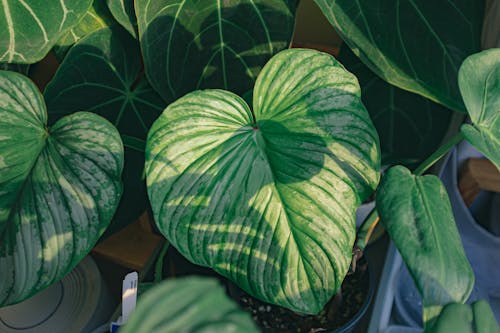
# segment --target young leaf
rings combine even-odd
[[[355,234],[354,214],[358,205],[372,193],[378,183],[379,157],[378,138],[367,112],[360,101],[358,81],[331,56],[312,50],[293,49],[280,52],[268,62],[257,79],[253,97],[253,113],[243,99],[232,93],[220,90],[195,91],[169,105],[150,130],[146,151],[146,171],[149,196],[158,228],[182,254],[195,263],[211,267],[232,280],[249,293],[266,301],[306,313],[318,313],[340,286],[350,265]]]
[[[388,170],[381,180],[376,199],[377,208],[382,222],[402,256],[422,297],[424,305],[424,321],[429,322],[435,319],[444,305],[454,302],[463,303],[467,300],[474,284],[474,274],[465,255],[460,236],[456,227],[446,190],[438,178],[434,176],[415,176],[407,169],[401,166],[395,166]]]
[[[71,46],[87,35],[95,31],[109,26],[113,24],[113,20],[106,6],[102,0],[94,0],[92,5],[77,25],[68,31],[56,44],[53,49],[58,59],[62,60]]]
[[[123,148],[118,132],[108,121],[94,114],[81,112],[62,118],[51,128],[47,130],[47,116],[43,99],[36,86],[28,79],[17,73],[0,71],[0,277],[0,306],[19,302],[50,285],[64,276],[88,253],[109,223],[116,209],[121,193],[121,173],[123,165]]]
[[[138,39],[137,28],[137,21],[134,8],[134,0],[106,0],[107,5],[110,11],[113,16],[134,38]]]
[[[467,140],[476,148],[487,157],[500,169],[500,48],[483,51],[467,58],[462,65],[459,72],[459,85],[467,110],[472,121],[472,125],[467,124],[462,126],[461,130]]]
[[[151,88],[141,71],[140,49],[137,41],[124,31],[117,29],[101,29],[80,40],[68,53],[52,80],[47,87],[45,93],[49,114],[56,119],[64,115],[81,110],[95,112],[111,121],[118,129],[125,142],[145,140],[150,126],[164,108],[164,102]],[[124,195],[115,219],[118,224],[125,224],[132,221],[142,213],[145,207],[147,198],[143,177],[144,153],[126,146],[124,178],[125,182]]]
[[[338,58],[346,68],[354,74],[359,80],[362,92],[362,100],[368,111],[380,137],[382,157],[382,163],[387,165],[402,164],[408,166],[418,164],[433,153],[439,146],[445,135],[451,120],[452,112],[444,107],[418,95],[398,88],[386,82],[379,77],[360,61],[348,47],[342,47]]]
[[[472,305],[464,304],[452,303],[445,306],[435,323],[432,327],[426,327],[423,333],[447,333],[451,332],[456,333],[500,333],[500,329],[491,308],[487,302],[483,300],[474,302]]]
[[[53,1],[25,0],[24,1],[12,0],[2,0],[0,12],[0,62],[19,63],[34,63],[42,59],[49,51],[52,47],[67,31],[77,24],[92,4],[92,0],[68,1],[69,0]]]
[[[168,280],[152,288],[139,297],[137,307],[134,311],[124,327],[119,330],[124,333],[149,332],[175,333],[180,332],[218,333],[222,332],[255,333],[259,332],[249,314],[240,310],[236,304],[227,297],[224,290],[215,279],[196,277]]]
[[[457,85],[458,70],[462,62],[467,56],[479,51],[484,7],[484,1],[456,0],[436,0],[431,2],[423,0],[399,0],[395,1],[377,0],[315,0],[325,15],[346,42],[368,67],[388,82],[403,89],[416,93],[456,111],[466,112]]]
[[[289,46],[294,26],[295,0],[243,0],[233,1],[211,0],[199,1],[177,0],[137,0],[135,4],[142,50],[147,75],[153,87],[167,102],[171,102],[189,92],[197,89],[212,88],[222,88],[241,95],[251,89],[259,71],[272,55]]]

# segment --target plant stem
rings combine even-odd
[[[170,245],[170,244],[166,239],[165,242],[157,258],[156,264],[155,265],[154,282],[155,284],[161,282],[161,281],[163,277],[163,264],[165,256]]]
[[[440,147],[417,167],[412,173],[417,176],[421,176],[425,172],[431,167],[446,154],[450,151],[449,150],[464,139],[462,132],[460,131],[456,134]],[[357,233],[357,238],[356,243],[354,248],[358,248],[363,251],[368,243],[373,232],[380,219],[377,211],[375,206],[369,214],[360,227]]]
[[[460,130],[457,134],[456,134],[440,147],[430,156],[419,165],[414,171],[414,175],[419,176],[423,174],[426,171],[445,155],[454,146],[460,142],[465,138]]]
[[[363,252],[374,230],[380,219],[377,211],[375,206],[369,214],[360,227],[357,233],[357,240],[355,246]]]

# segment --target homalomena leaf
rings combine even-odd
[[[70,29],[57,43],[54,47],[54,51],[58,59],[62,60],[71,46],[87,35],[100,29],[108,27],[113,24],[113,20],[105,3],[101,0],[94,0],[92,5],[77,25]]]
[[[423,0],[399,0],[395,1],[377,0],[315,0],[325,15],[346,42],[368,67],[388,82],[401,88],[421,95],[456,111],[465,112],[457,84],[458,69],[466,57],[480,50],[480,41],[483,18],[484,1],[456,0],[438,0],[430,2]]]
[[[0,12],[0,62],[33,63],[43,58],[57,41],[71,28],[77,24],[92,4],[92,0],[69,1],[67,0],[50,0],[46,1],[32,0],[26,0],[22,1],[14,0],[2,0]]]
[[[209,88],[220,88],[232,91],[240,95],[251,89],[260,70],[273,54],[289,46],[294,26],[295,0],[233,0],[229,1],[215,0],[194,1],[190,0],[137,0],[135,4],[142,50],[146,72],[152,85],[166,101],[170,102],[193,90]]]
[[[132,140],[144,142],[150,126],[164,108],[164,103],[147,82],[141,71],[140,49],[137,41],[121,29],[102,29],[89,35],[78,42],[68,53],[52,80],[46,88],[45,95],[49,114],[56,119],[64,115],[81,110],[94,112],[108,119],[117,127],[124,139],[126,145],[124,178],[125,186],[121,205],[115,218],[119,226],[132,221],[145,209],[147,197],[143,176],[144,162],[144,153],[127,144]]]
[[[81,112],[63,118],[48,130],[46,123],[47,117],[42,97],[35,85],[25,77],[13,72],[0,71],[0,300],[0,305],[16,303],[36,293],[64,276],[88,253],[111,220],[121,195],[121,175],[123,160],[123,149],[118,132],[108,121],[94,114]]]
[[[438,315],[444,305],[455,302],[464,303],[472,290],[474,283],[474,275],[465,255],[460,236],[456,227],[448,197],[445,188],[437,177],[431,175],[423,176],[415,176],[407,169],[401,166],[395,166],[388,170],[382,179],[376,197],[377,208],[382,222],[402,256],[409,270],[422,297],[424,306],[424,321],[430,322]]]
[[[467,58],[462,65],[459,72],[459,86],[468,112],[472,122],[472,126],[467,124],[462,126],[461,130],[467,140],[476,148],[487,157],[500,169],[500,48],[483,51]]]
[[[156,332],[169,333],[186,332],[209,333],[230,332],[255,333],[259,332],[249,314],[241,311],[234,302],[227,297],[224,290],[215,279],[196,277],[183,278],[168,280],[152,288],[139,298],[137,307],[134,311],[124,327],[119,330],[124,333],[147,332]]]
[[[382,157],[382,164],[388,165],[401,164],[408,166],[417,164],[432,154],[439,146],[447,132],[452,116],[452,111],[423,97],[398,88],[381,79],[359,60],[348,47],[344,46],[340,50],[339,59],[343,65],[357,77],[360,83],[363,102],[370,114],[380,138]]]
[[[474,302],[472,305],[465,304],[453,303],[446,305],[432,327],[426,327],[423,333],[448,333],[452,332],[457,333],[500,333],[500,329],[498,325],[492,310],[488,303],[483,300]]]
[[[137,38],[137,21],[134,8],[134,0],[106,0],[107,5],[114,18],[135,38]]]
[[[283,51],[270,60],[257,79],[253,97],[253,113],[243,99],[232,93],[220,90],[195,91],[169,105],[150,130],[146,151],[146,172],[149,196],[158,228],[182,254],[195,263],[211,267],[257,298],[301,312],[317,313],[339,288],[350,265],[355,232],[354,213],[358,205],[372,193],[378,182],[379,156],[378,137],[360,99],[358,81],[330,55],[311,50],[294,49]]]

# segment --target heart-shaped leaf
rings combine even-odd
[[[118,132],[107,120],[90,113],[78,113],[62,118],[51,128],[47,130],[45,105],[39,91],[31,81],[17,73],[2,71],[0,75],[0,280],[0,306],[19,302],[62,278],[88,253],[109,223],[117,206],[121,193],[121,174],[123,162],[123,148]]]
[[[257,79],[253,97],[253,113],[243,99],[232,93],[220,90],[209,90],[193,92],[171,104],[154,124],[148,136],[146,155],[146,171],[149,196],[158,228],[182,254],[195,263],[211,267],[232,280],[249,293],[265,301],[307,313],[317,313],[339,288],[350,265],[355,232],[354,214],[357,206],[372,193],[378,182],[379,157],[378,138],[367,113],[361,102],[358,81],[331,56],[312,50],[293,49],[281,52],[268,62]]]
[[[120,131],[126,146],[124,178],[125,188],[123,197],[112,227],[123,225],[134,220],[145,208],[147,197],[143,178],[144,156],[140,146],[133,144],[142,142],[143,147],[150,126],[164,108],[164,102],[151,88],[141,71],[140,49],[137,41],[124,31],[116,29],[102,29],[80,40],[68,53],[53,79],[47,87],[45,93],[49,114],[56,119],[64,115],[81,110],[95,112],[111,121]]]
[[[0,11],[0,62],[33,63],[43,58],[57,41],[71,28],[77,24],[92,4],[92,0],[67,1],[69,0],[51,1],[29,0],[2,0],[2,5]]]
[[[360,61],[348,47],[342,47],[338,58],[346,68],[358,77],[362,91],[362,99],[374,123],[380,138],[382,157],[382,163],[387,165],[402,164],[414,166],[426,158],[436,150],[444,138],[451,120],[452,112],[444,107],[418,95],[405,91],[385,82]]]
[[[94,0],[92,5],[77,25],[70,29],[56,44],[53,49],[58,59],[62,60],[71,46],[87,35],[97,30],[111,26],[113,24],[113,20],[105,3],[101,0]]]
[[[137,31],[137,21],[135,13],[134,4],[134,0],[106,0],[107,5],[114,18],[135,38],[138,36]]]
[[[459,86],[468,112],[473,125],[463,125],[461,130],[467,140],[476,148],[487,157],[500,169],[500,48],[483,51],[467,58],[462,65],[459,72]]]
[[[432,327],[426,327],[423,333],[448,333],[452,332],[457,333],[500,333],[500,329],[498,325],[492,310],[488,303],[484,300],[474,302],[471,306],[467,304],[452,303],[445,306],[435,323]]]
[[[456,0],[436,0],[431,2],[424,0],[399,0],[395,1],[377,0],[315,0],[325,15],[346,42],[368,67],[389,83],[411,92],[417,93],[456,111],[466,112],[457,85],[458,70],[463,60],[468,56],[479,51],[484,7],[484,1]]]
[[[294,26],[294,16],[296,0],[241,0],[233,1],[211,0],[199,1],[177,0],[137,0],[135,4],[142,50],[147,74],[152,85],[167,102],[171,102],[189,92],[197,89],[212,88],[223,88],[241,95],[251,89],[260,70],[273,54],[289,46]]]
[[[194,332],[205,333],[228,332],[255,333],[259,332],[249,314],[239,309],[235,303],[228,298],[224,290],[215,279],[196,277],[168,280],[152,288],[139,298],[137,307],[134,311],[124,327],[119,330],[124,333],[151,332],[173,333],[180,332]]]
[[[400,166],[396,166],[389,169],[382,179],[376,197],[377,208],[382,222],[402,256],[422,297],[424,305],[424,322],[432,321],[440,312],[443,306],[451,302],[464,303],[472,290],[474,283],[474,274],[465,254],[455,222],[446,190],[438,178],[432,175],[422,176],[414,176],[407,168]]]

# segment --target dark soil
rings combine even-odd
[[[282,307],[265,303],[254,298],[243,292],[238,292],[239,296],[239,303],[244,310],[250,312],[253,318],[264,333],[304,333],[331,332],[349,322],[362,307],[368,294],[369,286],[369,276],[366,265],[363,261],[361,261],[356,272],[347,276],[342,285],[342,296],[333,298],[318,315],[304,315],[298,314]]]

